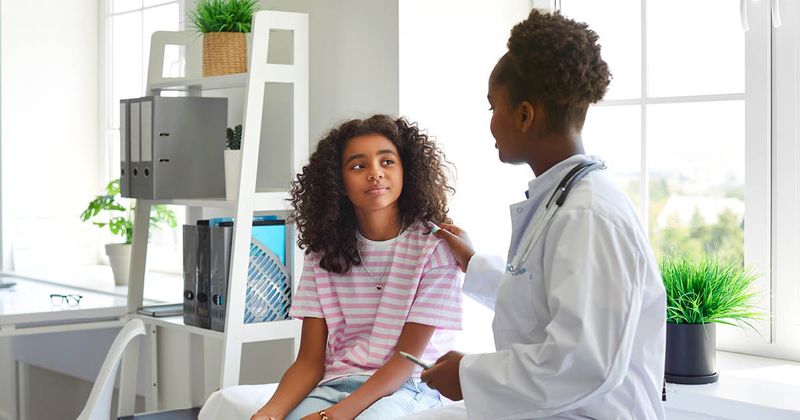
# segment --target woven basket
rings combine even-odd
[[[246,34],[238,32],[208,32],[203,35],[203,77],[214,76],[247,72],[247,51]]]

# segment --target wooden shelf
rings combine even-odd
[[[146,95],[159,96],[165,91],[183,91],[193,95],[202,95],[209,91],[241,102],[238,93],[218,90],[244,88],[242,116],[243,125],[241,165],[239,181],[242,194],[235,200],[216,198],[141,200],[142,204],[163,204],[226,209],[226,213],[241,220],[247,220],[256,212],[283,212],[289,210],[289,189],[249,193],[256,190],[261,127],[264,120],[265,83],[291,83],[291,116],[287,122],[291,128],[291,135],[284,140],[290,144],[291,174],[300,172],[309,153],[308,14],[264,10],[254,13],[248,73],[209,77],[162,78],[166,45],[185,46],[185,74],[196,76],[201,73],[202,57],[202,44],[194,31],[156,31],[151,38]],[[251,324],[242,323],[245,306],[251,232],[244,227],[245,222],[233,225],[226,308],[228,314],[242,314],[231,318],[224,332],[184,325],[182,316],[158,318],[139,314],[131,315],[142,319],[146,324],[187,332],[193,337],[210,337],[221,342],[219,383],[213,388],[218,389],[239,384],[242,343],[289,339],[293,341],[292,356],[297,357],[302,324],[298,319]],[[149,205],[140,205],[135,208],[133,241],[131,255],[130,285],[128,289],[127,313],[132,314],[143,305],[144,275],[146,269],[150,213]],[[133,413],[135,399],[132,390],[136,385],[138,359],[132,357],[123,361],[121,372],[119,414]],[[293,31],[291,50],[292,64],[268,64],[268,42],[270,30]],[[293,280],[299,279],[302,272],[302,252],[294,247],[287,251],[287,260]],[[151,334],[150,360],[158,360],[157,334]],[[155,385],[149,392],[157,399],[158,391]],[[150,374],[156,379],[159,372],[155,371]],[[229,107],[237,107],[229,100]]]
[[[301,327],[301,321],[297,319],[290,319],[286,320],[249,324],[245,324],[243,330],[243,343],[256,342],[283,339],[292,339],[297,338],[297,333]]]
[[[247,324],[244,325],[242,342],[244,343],[265,341],[283,339],[294,339],[301,324],[300,320],[294,319],[285,320]],[[217,331],[184,324],[182,316],[164,317],[155,317],[139,314],[134,315],[141,319],[147,324],[154,324],[166,328],[175,328],[192,334],[219,339],[224,338],[224,333]]]
[[[217,199],[171,199],[155,200],[151,202],[154,204],[181,205],[191,207],[201,207],[224,208],[235,208],[237,201],[230,201],[219,198]]]
[[[288,191],[275,191],[273,192],[257,192],[254,196],[254,211],[280,211],[289,210],[288,200],[289,196]],[[215,199],[180,199],[158,200],[153,201],[154,204],[182,205],[192,207],[232,208],[236,208],[237,200],[230,201],[220,198]]]
[[[241,73],[227,75],[198,78],[167,78],[151,82],[149,84],[150,89],[155,89],[173,91],[204,90],[214,90],[236,88],[245,87],[247,83],[247,73]]]
[[[223,338],[223,333],[218,331],[191,326],[184,324],[183,320],[183,316],[163,317],[155,317],[139,314],[133,315],[147,324],[153,324],[162,327],[179,329],[192,334],[221,339]]]

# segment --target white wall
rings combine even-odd
[[[312,151],[321,136],[344,120],[361,117],[375,113],[397,114],[399,110],[398,0],[260,0],[260,9],[309,13],[309,140]],[[286,106],[291,100],[291,90],[279,84],[268,84],[263,108],[267,111],[262,126],[262,140],[256,191],[285,189],[288,182],[295,175],[291,171],[290,160],[283,158],[290,153],[289,142],[284,140],[291,131],[291,114]],[[215,96],[220,95],[229,96],[229,125],[241,123],[243,109],[235,103],[244,99],[241,90],[209,92]],[[270,58],[289,56],[286,52],[289,38],[280,32],[270,34],[270,49],[277,47],[282,50],[277,54],[270,53]],[[194,1],[187,0],[186,10],[194,9]]]
[[[14,250],[18,266],[66,261],[92,263],[95,256],[92,240],[95,228],[80,221],[78,217],[88,201],[98,192],[100,160],[98,109],[98,1],[4,1],[0,22],[0,81],[2,163],[3,243],[4,268],[9,269],[10,253]]]
[[[376,113],[396,114],[399,108],[398,69],[398,0],[344,0],[330,1],[308,0],[261,0],[262,8],[267,9],[309,13],[310,27],[310,116],[310,138],[313,146],[318,138],[339,122],[345,119]]]
[[[488,77],[496,62],[506,50],[506,43],[512,26],[525,18],[530,10],[531,1],[518,0],[499,2],[487,0],[403,0],[400,4],[400,112],[430,132],[457,169],[456,194],[450,205],[451,216],[458,225],[467,229],[478,251],[505,256],[510,235],[509,204],[524,200],[524,192],[533,176],[528,167],[504,165],[499,161],[489,126],[491,115],[486,97]],[[490,327],[492,313],[471,301],[466,301],[464,323],[467,328],[457,342],[462,351],[493,351]]]

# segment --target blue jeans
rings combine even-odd
[[[417,378],[410,378],[394,393],[378,400],[355,418],[359,420],[367,420],[374,419],[379,420],[395,418],[442,405],[438,392],[429,388]],[[351,375],[326,382],[314,388],[311,392],[285,419],[290,420],[297,420],[309,414],[318,412],[330,407],[344,399],[366,382],[371,377],[367,375]]]

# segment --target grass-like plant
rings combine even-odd
[[[120,179],[114,179],[106,187],[106,194],[98,196],[88,204],[87,208],[81,213],[81,221],[100,218],[102,221],[93,221],[93,224],[101,228],[108,227],[112,234],[123,237],[126,245],[132,243],[133,227],[133,214],[134,208],[129,200],[127,206],[120,202]],[[151,209],[150,221],[151,227],[160,228],[163,223],[173,228],[178,225],[174,212],[164,205],[153,205]],[[101,212],[105,212],[104,216],[100,216]]]
[[[667,296],[667,322],[677,324],[698,324],[715,322],[730,325],[745,324],[752,327],[750,321],[760,319],[761,314],[754,305],[757,296],[752,287],[758,276],[753,274],[737,260],[721,262],[713,256],[705,255],[699,262],[690,257],[678,255],[666,255],[659,264]]]
[[[193,23],[198,32],[204,33],[213,32],[250,32],[254,12],[258,3],[258,0],[199,0],[196,5],[196,10],[189,13],[189,18]]]

